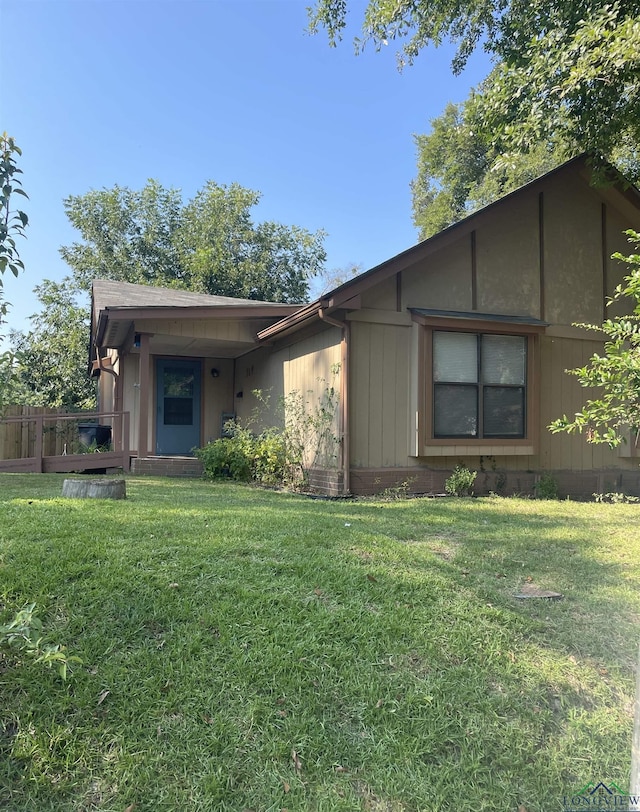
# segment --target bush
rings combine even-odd
[[[534,486],[534,492],[537,499],[550,500],[555,500],[559,499],[559,489],[557,481],[551,474],[543,474]]]
[[[445,483],[445,490],[447,494],[460,497],[472,495],[474,485],[477,475],[476,471],[472,471],[461,465],[457,465],[450,476]]]
[[[284,437],[275,429],[268,429],[257,435],[231,421],[226,428],[231,435],[207,444],[204,448],[195,450],[196,457],[203,463],[204,477],[212,479],[221,479],[228,478],[244,482],[254,481],[268,485],[282,484],[286,481],[287,457]]]
[[[308,484],[308,469],[318,464],[324,467],[334,464],[339,450],[339,439],[333,431],[339,400],[338,391],[332,386],[327,386],[315,402],[309,397],[313,392],[308,392],[306,396],[296,390],[281,400],[279,407],[283,417],[283,428],[268,428],[257,434],[250,429],[261,422],[261,413],[268,410],[270,396],[257,389],[252,393],[260,403],[242,426],[232,419],[224,425],[226,436],[194,451],[195,455],[203,464],[205,478],[214,479],[230,478],[238,481],[303,488]],[[339,364],[332,371],[338,375]]]

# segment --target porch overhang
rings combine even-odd
[[[254,305],[187,307],[131,307],[121,306],[104,308],[99,312],[92,342],[95,354],[100,349],[113,349],[121,353],[136,352],[136,335],[144,333],[150,336],[149,351],[154,354],[167,354],[181,356],[235,358],[258,346],[257,334],[268,326],[298,310],[299,305],[267,304],[258,303]]]

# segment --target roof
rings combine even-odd
[[[150,320],[186,320],[203,319],[236,320],[245,324],[247,331],[254,330],[250,340],[217,342],[203,338],[196,340],[194,336],[187,342],[192,352],[199,351],[222,355],[234,355],[257,345],[255,335],[257,331],[300,309],[300,304],[287,304],[204,294],[169,288],[162,288],[109,280],[95,280],[92,289],[91,346],[94,355],[97,347],[120,348],[132,342],[134,328],[138,330]],[[156,337],[154,351],[168,352],[167,347],[161,345]],[[180,342],[174,336],[173,341],[176,351]]]
[[[424,240],[336,287],[317,300],[286,316],[257,335],[262,340],[271,340],[295,331],[311,320],[320,318],[320,311],[330,313],[340,308],[348,310],[357,307],[357,297],[375,284],[425,258],[454,239],[460,231],[472,227],[473,223],[487,212],[503,205],[511,199],[525,191],[570,168],[589,169],[589,158],[586,153],[571,159],[498,199],[472,212],[465,217]],[[636,208],[640,208],[640,190],[628,181],[614,166],[606,164],[613,186]]]
[[[110,280],[94,280],[93,285],[93,295],[94,311],[99,312],[107,307],[112,308],[133,307],[137,308],[160,307],[192,307],[196,306],[205,307],[235,306],[242,307],[270,307],[278,308],[283,306],[279,303],[197,293],[178,289],[157,287]]]

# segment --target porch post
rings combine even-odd
[[[150,334],[140,333],[140,340],[139,369],[139,395],[140,399],[139,408],[138,443],[138,459],[145,459],[148,455],[149,400],[150,392],[150,363],[149,344]]]

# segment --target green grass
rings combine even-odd
[[[33,600],[52,642],[61,642],[83,661],[64,684],[53,670],[5,659],[0,668],[0,808],[38,812],[206,810],[351,810],[445,812],[456,810],[550,812],[592,779],[628,787],[634,680],[640,610],[640,507],[497,499],[325,502],[228,484],[129,477],[127,502],[60,499],[62,476],[3,474],[0,478],[0,621]],[[512,596],[527,579],[565,594],[563,601],[518,601]]]

